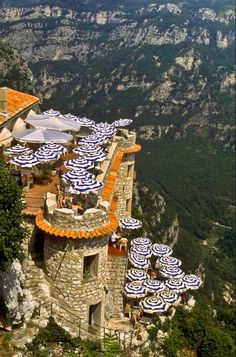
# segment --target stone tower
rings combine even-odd
[[[140,150],[140,146],[135,143],[136,137],[134,133],[124,129],[119,129],[116,136],[112,140],[106,160],[101,164],[101,172],[96,179],[105,183],[101,193],[93,196],[94,206],[88,209],[81,215],[76,215],[72,209],[64,208],[58,208],[53,200],[53,196],[48,193],[45,202],[44,212],[37,215],[36,220],[37,227],[44,232],[44,255],[43,266],[51,286],[53,296],[68,309],[81,318],[85,325],[104,325],[105,320],[120,313],[123,308],[123,297],[122,293],[126,266],[126,252],[113,247],[109,243],[109,238],[112,232],[118,228],[120,218],[131,217],[133,180],[134,176],[134,154]],[[113,305],[113,309],[109,308],[111,300]]]

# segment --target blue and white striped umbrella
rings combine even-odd
[[[149,279],[143,282],[143,286],[145,287],[148,292],[155,293],[161,291],[162,291],[166,288],[165,287],[164,283],[158,280],[153,279]]]
[[[84,117],[80,118],[82,117],[78,117],[77,121],[83,126],[90,127],[96,123],[92,120],[88,118]]]
[[[69,169],[74,170],[80,169],[82,168],[86,169],[90,169],[94,167],[94,163],[93,163],[90,161],[83,158],[79,158],[70,160],[64,162],[64,166]]]
[[[53,143],[49,143],[44,145],[38,150],[44,150],[48,151],[48,150],[53,152],[62,154],[63,153],[67,151],[67,149],[61,145]]]
[[[126,278],[127,278],[131,281],[143,281],[147,279],[148,279],[148,275],[145,271],[140,269],[136,269],[132,268],[132,269],[127,270],[126,274]]]
[[[76,121],[78,121],[79,118],[76,116],[72,114],[69,113],[64,115],[63,114],[64,118],[69,119]]]
[[[39,161],[36,156],[35,157],[32,153],[31,155],[24,155],[16,157],[11,160],[10,159],[10,163],[23,167],[32,167],[38,164],[39,162]]]
[[[92,134],[94,135],[91,134],[80,140],[81,145],[82,143],[87,144],[92,144],[99,145],[104,143],[107,139],[106,137],[100,134],[99,135],[97,134]]]
[[[73,150],[74,153],[82,155],[91,154],[102,154],[103,152],[103,150],[99,147],[97,145],[91,144],[85,144],[80,146],[79,146],[74,149]]]
[[[114,129],[113,125],[106,122],[99,122],[101,123],[97,123],[92,126],[92,129],[96,131],[97,130],[102,129],[100,130]]]
[[[42,150],[38,150],[37,152],[36,150],[34,154],[40,162],[43,162],[54,161],[58,160],[60,156],[59,153],[51,151]]]
[[[152,244],[151,240],[147,238],[141,237],[137,237],[139,238],[136,238],[132,240],[131,239],[131,244],[134,245],[142,245],[148,247],[150,247]]]
[[[14,155],[27,154],[31,154],[32,152],[32,150],[31,149],[26,147],[19,144],[16,145],[10,148],[5,151],[4,152],[5,155]]]
[[[178,267],[172,267],[166,266],[159,269],[159,273],[161,273],[164,277],[169,278],[177,279],[182,278],[186,274]]]
[[[180,302],[181,298],[177,293],[164,290],[164,291],[161,292],[157,295],[160,297],[168,304],[175,304]]]
[[[162,313],[166,311],[168,309],[169,305],[164,302],[160,297],[156,296],[150,296],[152,297],[147,297],[140,301],[139,305],[145,313],[151,314],[156,313]]]
[[[99,189],[103,188],[104,184],[102,182],[94,180],[91,180],[87,179],[89,180],[84,180],[78,181],[74,183],[69,187],[69,191],[73,194],[83,193],[86,194],[90,192],[99,190]]]
[[[113,137],[116,133],[116,129],[113,128],[115,127],[111,127],[106,129],[104,128],[100,128],[92,129],[95,131],[95,135],[101,135],[107,138],[109,138]]]
[[[181,266],[182,263],[181,260],[178,259],[174,257],[168,256],[165,256],[158,258],[156,262],[156,267],[158,268],[164,266],[173,266],[177,267]]]
[[[75,170],[69,171],[63,174],[61,177],[62,178],[67,181],[73,182],[82,181],[80,180],[85,180],[90,179],[88,180],[92,180],[96,177],[94,175],[88,172],[84,169],[77,169],[79,170]]]
[[[187,286],[183,279],[167,279],[169,280],[165,281],[165,289],[174,292],[181,293],[186,291],[187,290]]]
[[[162,244],[153,244],[152,249],[153,255],[158,256],[168,256],[172,254],[173,252],[173,250],[169,246]]]
[[[99,152],[101,153],[95,153],[87,154],[83,157],[86,159],[92,162],[99,162],[103,161],[107,158],[107,154],[103,152]]]
[[[131,253],[135,253],[140,254],[146,257],[146,258],[150,258],[152,256],[152,252],[150,248],[146,246],[142,245],[138,245],[134,244],[136,245],[133,244],[131,247]]]
[[[43,112],[42,114],[46,116],[46,115],[51,116],[60,116],[61,115],[59,111],[56,111],[52,109],[50,109],[48,110]]]
[[[142,227],[142,222],[137,219],[131,218],[122,218],[124,219],[120,219],[120,226],[121,228],[130,229],[137,229],[141,227]]]
[[[127,283],[124,288],[124,294],[129,298],[141,298],[146,296],[146,291],[142,284],[135,282],[130,282],[132,283]]]
[[[131,264],[135,267],[139,269],[145,269],[149,267],[149,263],[148,259],[143,256],[139,254],[134,253],[130,253],[132,254],[129,254],[128,258]]]
[[[183,280],[186,285],[188,289],[194,290],[199,288],[202,284],[202,280],[198,277],[196,275],[190,274],[192,275],[185,275],[183,278]]]
[[[129,125],[134,121],[131,119],[121,119],[114,121],[112,124],[116,127],[124,127]]]

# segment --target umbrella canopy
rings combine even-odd
[[[90,169],[94,167],[94,163],[86,159],[82,158],[79,158],[70,160],[64,162],[64,166],[69,169],[73,170],[77,170],[82,168],[85,169]]]
[[[10,148],[5,151],[4,152],[5,155],[19,155],[24,153],[25,154],[31,154],[32,152],[32,150],[28,148],[26,148],[26,147],[19,144],[16,145]]]
[[[53,143],[49,143],[44,145],[38,150],[44,150],[49,151],[47,150],[57,153],[63,153],[67,151],[67,149],[61,145]]]
[[[12,132],[12,137],[19,141],[25,142],[38,143],[66,143],[72,140],[73,140],[73,136],[69,134],[63,132],[59,132],[54,130],[46,129],[37,129],[33,128],[35,129],[29,129],[17,130]]]
[[[135,267],[139,269],[144,269],[148,268],[149,264],[149,263],[148,259],[143,256],[139,254],[134,253],[130,253],[128,258],[129,258],[130,263]]]
[[[29,167],[29,168],[34,166],[38,164],[39,162],[39,161],[36,156],[35,157],[32,153],[31,155],[24,155],[16,157],[11,160],[10,159],[10,163],[23,167]]]
[[[133,244],[131,247],[131,253],[136,253],[142,255],[147,258],[150,258],[152,254],[152,252],[150,248],[146,246],[142,245],[138,245],[134,244],[136,245]]]
[[[150,239],[142,237],[140,237],[133,239],[131,242],[132,246],[133,244],[136,245],[141,245],[149,247],[153,244],[152,243]]]
[[[74,182],[75,182],[87,179],[93,180],[95,177],[94,175],[88,172],[84,169],[77,169],[79,170],[75,170],[69,171],[63,174],[61,177],[62,178],[67,181]]]
[[[100,145],[98,144],[103,144],[107,139],[106,137],[100,134],[98,135],[99,134],[95,134],[93,135],[89,135],[84,138],[80,140],[80,143],[91,144]]]
[[[162,244],[153,244],[152,249],[153,255],[158,256],[167,256],[171,255],[173,251],[169,246]]]
[[[149,279],[143,282],[143,286],[145,287],[147,291],[153,293],[161,291],[165,289],[165,287],[164,283],[158,280],[153,279]]]
[[[180,302],[181,298],[180,297],[177,293],[168,291],[167,292],[166,290],[161,292],[157,295],[160,297],[168,304],[174,304]]]
[[[188,289],[194,290],[199,288],[202,284],[202,280],[198,277],[196,275],[190,274],[192,275],[185,275],[183,278],[183,280],[186,285]]]
[[[101,151],[100,153],[93,153],[89,154],[89,153],[84,156],[84,158],[90,161],[95,162],[100,162],[105,160],[107,156],[107,154]]]
[[[166,290],[168,290],[174,292],[181,293],[187,290],[187,288],[186,283],[182,280],[184,279],[170,279],[166,281],[165,282],[165,286]]]
[[[129,298],[141,298],[145,296],[146,295],[146,291],[144,287],[141,284],[134,282],[130,283],[127,283],[124,288],[124,294]]]
[[[96,191],[102,188],[104,184],[102,182],[94,180],[87,180],[83,179],[85,180],[78,181],[72,184],[71,185],[69,189],[72,194],[85,193],[85,194],[94,191]]]
[[[143,311],[150,314],[157,313],[161,313],[166,311],[168,307],[168,306],[160,297],[156,296],[151,296],[153,297],[147,297],[142,300],[141,300],[139,304]]]
[[[77,121],[80,119],[78,117],[72,114],[68,113],[68,114],[63,115],[64,118]]]
[[[171,278],[178,279],[183,277],[185,273],[178,267],[172,267],[166,266],[161,268],[160,267],[159,271],[162,275],[168,278]]]
[[[72,150],[77,154],[83,155],[90,154],[103,154],[103,150],[99,147],[93,144],[86,144],[79,146]]]
[[[140,269],[136,269],[132,268],[133,269],[129,269],[126,273],[126,278],[127,278],[131,281],[143,281],[147,279],[148,279],[148,275],[145,271]]]
[[[168,256],[164,256],[159,258],[158,258],[156,262],[156,267],[167,266],[173,266],[177,267],[181,266],[182,263],[181,260],[178,259],[174,257]]]
[[[107,138],[111,138],[112,137],[116,134],[116,129],[115,129],[111,127],[110,129],[100,128],[96,129],[96,130],[94,129],[96,135],[101,135]]]
[[[141,227],[142,227],[142,222],[137,219],[131,218],[124,218],[120,220],[120,226],[121,228],[130,229],[137,229]]]
[[[88,118],[84,117],[80,118],[79,116],[77,120],[82,126],[92,127],[91,126],[95,124],[96,123],[92,120]]]
[[[114,121],[113,124],[115,127],[124,127],[131,124],[133,121],[132,119],[121,119]]]
[[[80,123],[64,117],[62,116],[57,116],[39,115],[35,114],[28,117],[25,121],[27,123],[37,128],[42,128],[54,130],[59,131],[79,131],[81,127]]]
[[[56,111],[52,109],[50,109],[48,110],[43,112],[42,114],[46,116],[50,115],[53,116],[57,116],[61,115],[59,111]]]
[[[40,162],[44,162],[55,161],[59,159],[59,153],[54,152],[47,150],[49,151],[43,150],[39,150],[34,153],[34,154],[36,157]]]

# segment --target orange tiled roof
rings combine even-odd
[[[79,238],[86,238],[84,239],[99,237],[105,235],[110,234],[118,228],[119,222],[115,216],[115,212],[117,203],[117,197],[113,195],[113,191],[118,171],[124,154],[129,153],[137,152],[141,150],[141,145],[135,145],[132,147],[127,149],[121,148],[118,152],[113,163],[112,168],[110,173],[106,184],[103,190],[103,194],[102,199],[107,201],[111,201],[110,210],[109,214],[110,222],[107,224],[90,231],[80,231],[65,229],[58,228],[51,225],[44,219],[42,211],[37,215],[35,220],[37,227],[49,234],[61,237],[76,239]]]
[[[39,98],[36,97],[25,93],[21,92],[8,88],[7,97],[8,95],[7,106],[7,114],[9,115],[4,115],[0,112],[0,125],[2,124],[16,115],[20,113],[26,109],[39,102]]]

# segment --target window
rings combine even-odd
[[[98,273],[98,268],[99,254],[93,254],[95,255],[86,256],[84,257],[83,268],[83,279],[86,280],[92,279],[97,277]]]
[[[130,164],[129,166],[128,164],[127,173],[127,177],[132,178],[134,169],[134,164]]]

